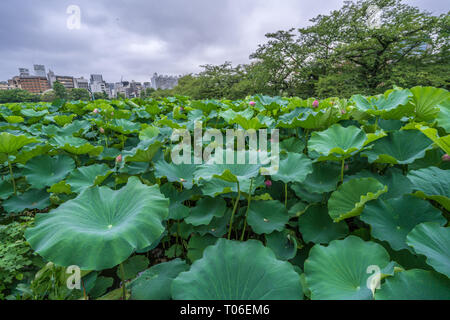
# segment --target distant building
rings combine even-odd
[[[151,83],[153,88],[156,89],[164,89],[164,90],[173,88],[178,84],[178,80],[179,78],[175,76],[159,75],[156,73],[154,73],[151,79]]]
[[[61,83],[67,89],[71,89],[75,87],[74,82],[74,78],[70,76],[65,76],[55,75],[53,71],[51,70],[50,69],[47,75],[48,76],[48,80],[52,88],[53,88],[55,82],[57,81]]]
[[[30,76],[30,74],[29,69],[25,68],[19,68],[19,76],[21,77]]]
[[[28,91],[35,94],[39,94],[51,88],[49,82],[46,77],[34,76],[19,76],[17,80],[13,78],[14,81],[18,81],[19,87],[24,90]]]
[[[91,74],[90,77],[90,81],[91,83],[96,82],[104,82],[103,78],[101,74]]]
[[[46,73],[45,66],[43,65],[36,65],[35,63],[34,68],[34,73],[36,76],[45,77],[46,77]]]
[[[0,81],[0,90],[7,90],[14,89],[14,87],[10,86],[9,82],[7,81]]]
[[[80,78],[74,78],[74,87],[77,88],[89,90],[89,84],[88,80],[82,77]]]

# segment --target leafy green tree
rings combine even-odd
[[[56,95],[54,90],[51,89],[46,91],[42,94],[41,95],[41,101],[47,102],[51,102],[55,100],[56,99]]]
[[[53,89],[55,93],[56,98],[61,99],[66,99],[67,97],[67,91],[63,84],[62,85],[59,81],[55,81],[53,85]]]
[[[71,100],[78,100],[89,101],[90,99],[90,95],[88,90],[81,88],[74,88],[70,90],[68,96],[69,96]]]
[[[105,92],[94,92],[94,98],[95,100],[102,99],[108,99],[108,94]]]
[[[14,89],[10,90],[0,90],[0,103],[4,103],[25,102],[36,102],[40,101],[40,99],[39,95],[33,94],[25,90],[19,89]]]

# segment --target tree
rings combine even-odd
[[[55,93],[56,98],[61,99],[66,99],[67,97],[67,91],[63,84],[62,85],[59,81],[55,81],[53,85],[53,89]]]
[[[33,94],[25,90],[19,89],[13,89],[9,90],[0,90],[0,103],[4,103],[25,102],[36,102],[40,101],[40,99],[39,95]]]
[[[54,90],[52,89],[50,89],[41,94],[41,101],[46,102],[51,102],[55,100],[56,99],[56,95]]]
[[[94,92],[94,98],[95,100],[104,99],[108,99],[108,94],[107,96],[106,92]]]
[[[89,101],[90,99],[90,94],[88,90],[81,88],[74,88],[70,90],[69,91],[68,95],[71,100],[78,100]]]

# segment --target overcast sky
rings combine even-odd
[[[319,14],[325,14],[342,6],[343,1],[333,0],[138,0],[117,1],[113,0],[1,0],[0,9],[0,80],[6,80],[18,74],[18,66],[33,69],[33,64],[43,64],[57,74],[88,77],[92,73],[101,73],[107,82],[118,82],[122,75],[125,80],[148,81],[154,72],[165,74],[181,74],[198,72],[202,64],[216,64],[231,61],[235,64],[249,62],[248,56],[261,44],[265,42],[265,33],[309,25],[309,20]],[[407,0],[406,2],[437,14],[444,13],[449,9],[448,0]],[[66,12],[70,5],[77,5],[80,9],[80,29],[69,29],[66,22],[72,16]]]

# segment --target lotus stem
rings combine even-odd
[[[287,196],[288,192],[288,186],[286,182],[285,185],[285,208],[287,208],[287,202],[288,194]]]
[[[304,132],[305,138],[305,147],[303,152],[307,155],[308,151],[308,147],[307,149],[308,143],[308,139],[309,131],[307,128]]]
[[[13,171],[11,163],[9,159],[9,156],[8,158],[8,165],[10,173],[12,185],[13,185],[14,195],[17,195],[17,191],[15,182],[14,178]]]
[[[248,200],[248,203],[245,215],[244,224],[243,230],[240,239],[240,241],[243,241],[246,228],[247,222],[247,217],[251,201],[252,197],[252,189],[253,179],[250,179],[251,183],[250,184]]]
[[[229,228],[228,235],[227,239],[229,240],[231,236],[232,225],[233,223],[234,217],[240,197],[240,190],[239,181],[237,182],[238,194],[235,201],[232,213],[230,220],[230,224]]]
[[[123,263],[120,263],[119,268],[121,273],[122,283],[122,300],[126,300],[126,295],[125,278],[125,274],[124,270]]]
[[[345,164],[345,160],[346,159],[342,160],[341,169],[341,179],[340,177],[341,183],[343,183],[344,171]]]

